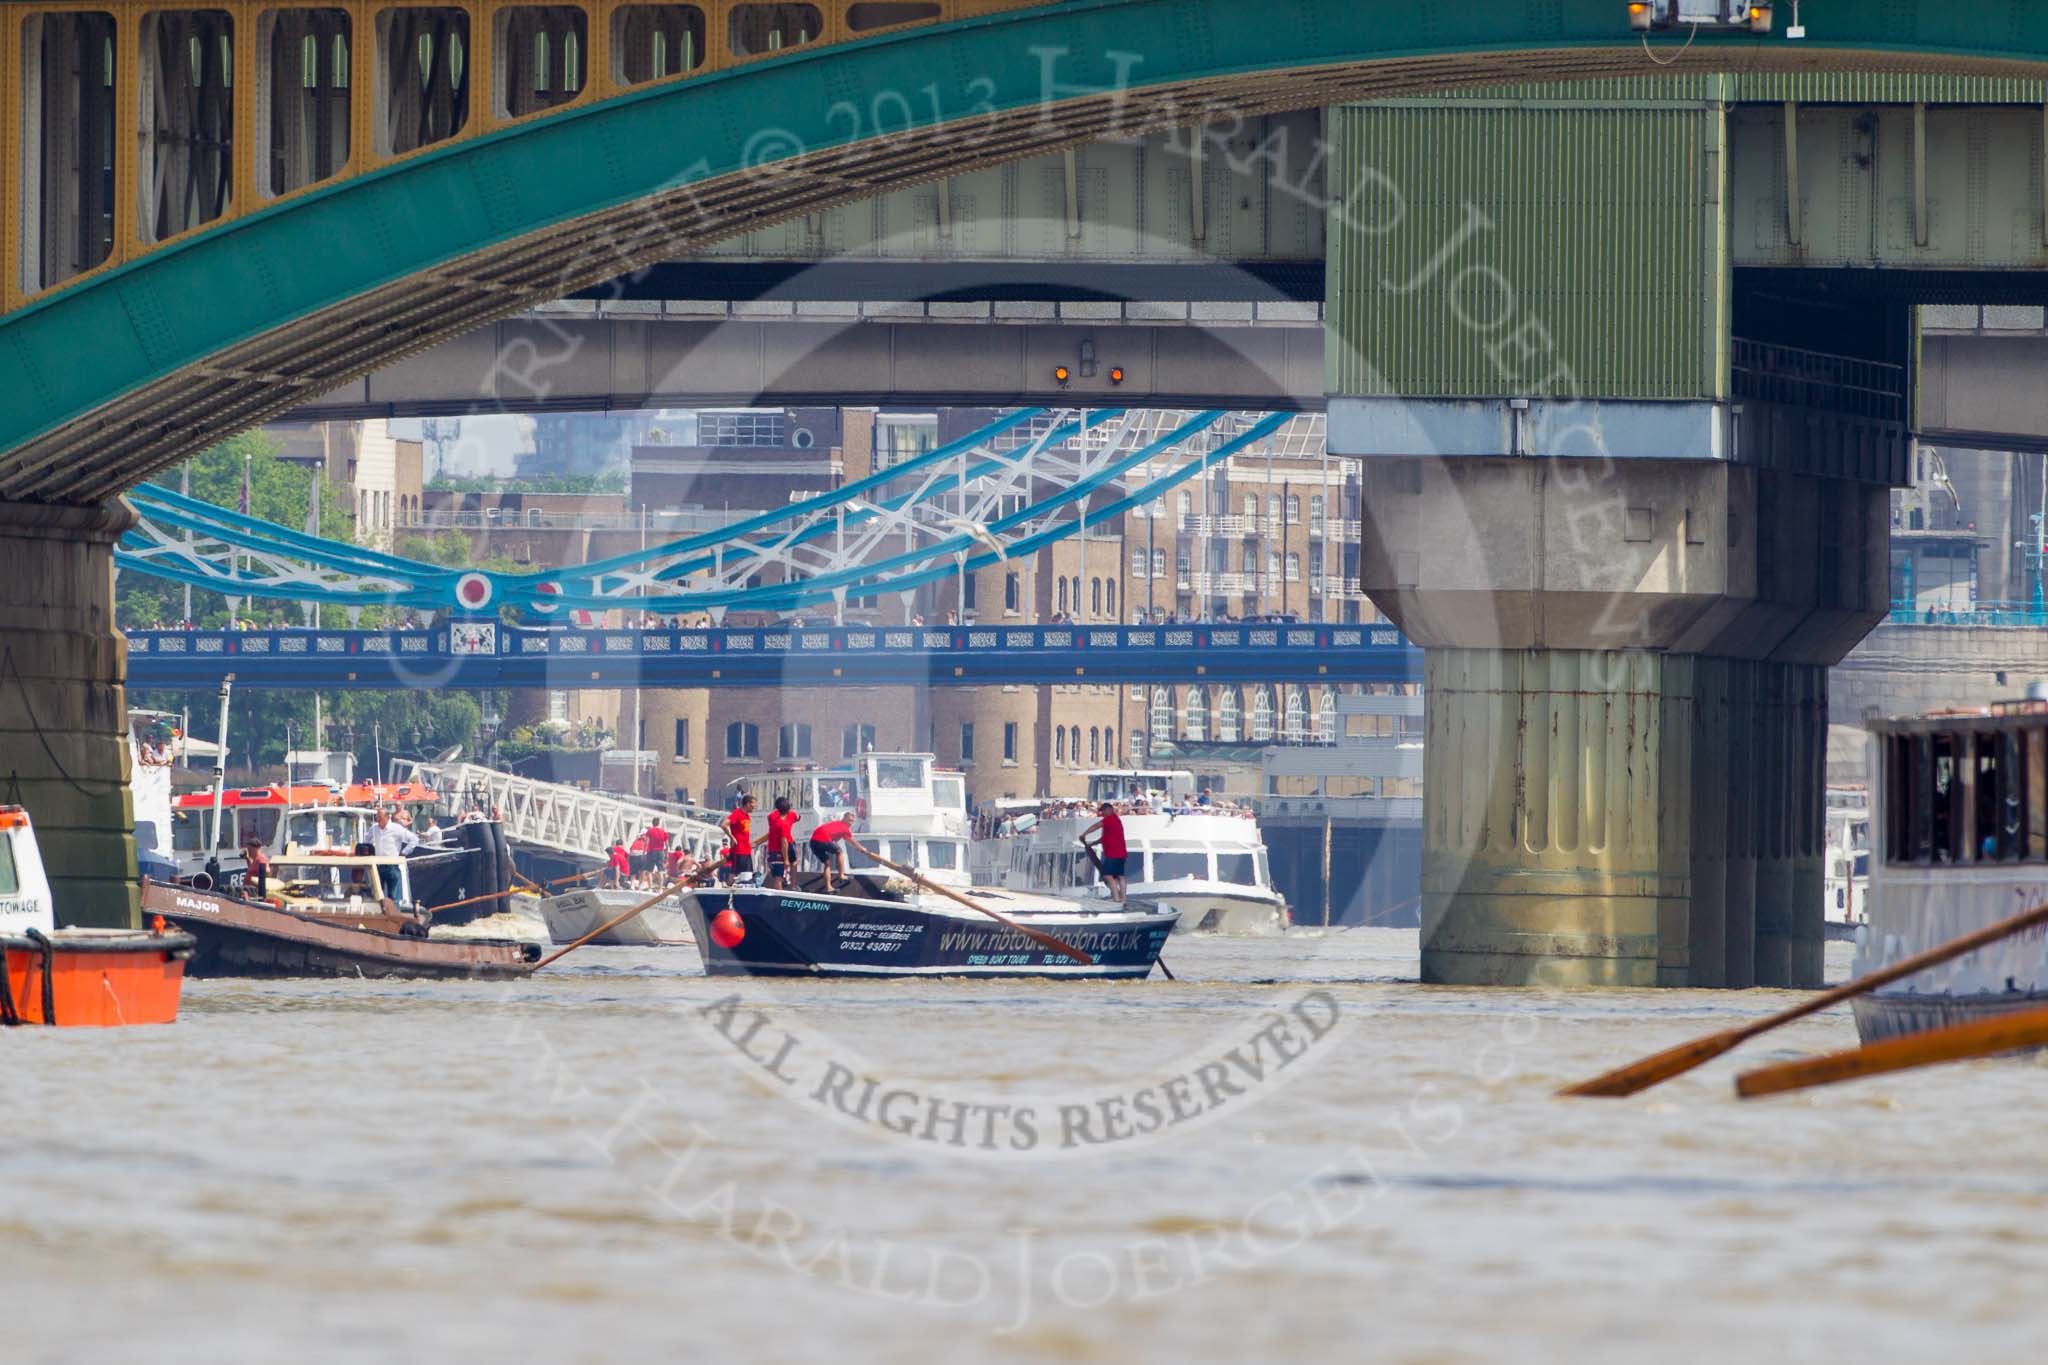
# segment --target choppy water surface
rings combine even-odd
[[[2048,1336],[2036,1306],[2048,1258],[2048,1071],[2031,1062],[1984,1063],[1738,1105],[1727,1059],[1630,1102],[1556,1102],[1550,1091],[1618,1061],[1788,1002],[1781,993],[1493,992],[1418,987],[1414,932],[1360,931],[1172,943],[1179,984],[761,983],[704,980],[689,950],[587,950],[517,985],[192,982],[173,1029],[7,1033],[0,1223],[6,1358],[48,1360],[449,1359],[843,1361],[1395,1360],[1638,1361],[1650,1358],[1955,1360],[1971,1349],[2009,1357]],[[1753,1043],[1743,1064],[1852,1043],[1852,1024],[1838,1011]]]

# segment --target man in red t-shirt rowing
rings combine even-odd
[[[1127,847],[1121,818],[1112,803],[1102,802],[1098,809],[1099,819],[1081,832],[1080,840],[1085,847],[1089,846],[1088,835],[1101,831],[1097,842],[1101,875],[1104,883],[1109,888],[1116,903],[1123,904],[1125,899]]]
[[[794,850],[794,827],[799,818],[787,796],[776,797],[773,810],[766,817],[768,832],[766,848],[767,862],[767,879],[764,885],[771,888],[784,889],[788,886],[789,862]]]
[[[730,840],[731,849],[728,861],[728,870],[734,880],[753,871],[753,851],[751,815],[757,800],[753,795],[747,794],[740,797],[724,822],[724,828]]]
[[[810,853],[824,870],[825,892],[829,894],[835,889],[833,878],[835,866],[839,875],[839,885],[844,886],[852,883],[848,868],[845,841],[853,837],[850,822],[842,819],[835,819],[821,824],[812,831],[809,841]]]

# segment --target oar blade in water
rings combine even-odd
[[[1891,1038],[1863,1047],[1781,1063],[1738,1075],[1735,1088],[1742,1098],[1755,1098],[1942,1063],[1982,1058],[2048,1044],[2048,1010],[2032,1010],[1995,1016],[1958,1025]]]
[[[1742,1040],[1746,1033],[1723,1033],[1693,1040],[1556,1092],[1563,1097],[1627,1097],[1688,1071],[1727,1052]]]

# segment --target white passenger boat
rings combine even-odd
[[[1204,804],[1195,797],[1193,775],[1183,770],[1118,769],[1086,773],[1087,799],[1000,803],[978,823],[970,853],[970,869],[977,883],[1053,895],[1082,904],[1096,904],[1109,894],[1079,841],[1103,801],[1115,804],[1121,813],[1128,852],[1125,898],[1129,904],[1175,912],[1178,932],[1201,931],[1237,935],[1274,932],[1288,925],[1287,906],[1272,884],[1267,854],[1254,812],[1222,801]]]
[[[1861,932],[1853,972],[1858,977],[2048,900],[2048,698],[1873,722],[1871,767],[1876,791],[1867,924]],[[2048,933],[2036,928],[1871,992],[1854,1001],[1859,1034],[1868,1042],[2012,1011],[2048,1006]]]
[[[1826,838],[1824,880],[1824,921],[1826,938],[1831,941],[1850,940],[1868,919],[1870,857],[1870,820],[1867,791],[1861,787],[1829,787],[1826,797]]]

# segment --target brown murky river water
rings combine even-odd
[[[1632,1101],[1555,1101],[1556,1085],[1787,1002],[1780,993],[1488,992],[1418,987],[1412,930],[1173,942],[1179,984],[761,983],[704,980],[688,950],[586,950],[543,977],[512,985],[197,982],[172,1029],[7,1033],[0,1152],[0,1359],[44,1361],[548,1360],[913,1361],[1336,1360],[1521,1361],[2013,1359],[2048,1339],[2037,1297],[2048,1269],[2048,1069],[2030,1062],[1981,1063],[1738,1105],[1728,1059]],[[1852,1043],[1852,1025],[1839,1011],[1752,1043],[1742,1064]]]

